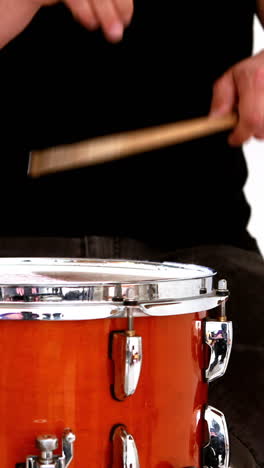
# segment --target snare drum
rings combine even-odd
[[[225,316],[225,304],[228,294],[225,281],[220,282],[216,290],[213,286],[214,271],[200,266],[169,263],[156,264],[147,262],[77,259],[0,259],[0,343],[1,357],[0,380],[0,412],[1,426],[0,437],[1,467],[6,468],[96,468],[147,468],[228,467],[228,436],[223,414],[207,405],[208,382],[222,375],[226,368],[231,348],[232,328]],[[213,321],[208,319],[208,311],[217,306],[220,316]],[[218,353],[215,343],[224,342],[222,355]],[[208,428],[207,440],[204,439],[204,428]]]

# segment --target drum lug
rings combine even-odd
[[[124,302],[128,323],[128,330],[121,332],[115,332],[112,336],[112,358],[114,362],[114,394],[115,398],[121,401],[125,400],[129,396],[133,395],[136,390],[141,372],[142,362],[142,338],[136,335],[134,328],[134,314],[137,309],[137,302],[127,300]]]
[[[47,435],[39,436],[36,440],[36,446],[41,452],[40,456],[29,456],[26,461],[26,468],[39,468],[43,467],[48,468],[68,468],[73,458],[73,444],[75,440],[75,436],[70,429],[65,429],[62,439],[62,456],[54,455],[53,451],[57,449],[58,445],[58,440],[56,436],[52,435]]]
[[[208,366],[205,372],[205,379],[207,382],[211,382],[224,375],[226,371],[229,361],[232,347],[233,337],[233,331],[232,322],[227,320],[226,314],[225,301],[222,301],[220,305],[220,312],[218,320],[205,320],[204,341],[210,348],[210,357]],[[217,294],[220,296],[228,294],[228,292],[225,280],[219,280]]]
[[[217,321],[205,321],[205,342],[210,348],[210,357],[209,364],[205,372],[205,379],[207,382],[211,382],[225,374],[228,364],[231,352],[232,346],[233,335],[232,322],[228,321],[223,322]]]
[[[119,425],[115,427],[112,438],[113,442],[113,461],[112,468],[140,468],[138,453],[137,449],[136,444],[132,435],[127,432],[127,428],[123,425]]]
[[[118,400],[122,401],[133,394],[136,390],[141,372],[142,360],[142,338],[138,336],[129,336],[127,332],[117,332],[113,334],[112,349],[112,358],[114,362],[114,395]]]
[[[212,466],[222,468],[229,468],[229,452],[230,454],[228,431],[225,418],[222,412],[208,405],[205,409],[204,418],[207,423],[208,427],[209,441],[203,448],[202,452],[203,468],[207,468]]]

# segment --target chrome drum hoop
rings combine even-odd
[[[19,259],[2,259],[0,261],[0,319],[5,320],[84,320],[125,316],[125,310],[124,301],[137,301],[135,316],[162,316],[183,314],[203,311],[216,307],[222,301],[226,301],[226,296],[218,297],[213,287],[213,278],[216,272],[208,268],[200,266],[175,263],[161,263],[121,260],[79,259]]]

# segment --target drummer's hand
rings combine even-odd
[[[107,40],[111,42],[117,42],[122,39],[124,28],[130,23],[133,12],[133,0],[64,0],[65,5],[69,8],[76,19],[89,30],[94,30],[101,27]],[[0,0],[0,49],[3,47],[25,29],[39,9],[43,6],[53,5],[60,2],[58,0]]]
[[[134,0],[64,0],[64,2],[69,8],[76,19],[88,29],[91,30],[101,28],[107,40],[111,42],[119,42],[122,38],[125,27],[129,25],[133,14],[133,6]],[[44,1],[49,4],[58,2],[54,0],[44,0]]]
[[[231,68],[221,77],[217,81],[214,86],[213,95],[210,114],[220,116],[235,110],[238,114],[238,123],[229,137],[229,143],[234,146],[239,146],[252,137],[260,139],[264,139],[264,50],[258,54],[242,61]]]

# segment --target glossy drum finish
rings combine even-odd
[[[73,460],[69,468],[83,468],[87,467],[108,468],[112,467],[112,430],[119,424],[124,424],[135,439],[141,468],[184,468],[188,466],[201,467],[201,448],[203,444],[203,408],[207,401],[207,385],[202,378],[204,365],[203,358],[203,333],[202,320],[207,312],[164,317],[139,317],[135,319],[136,334],[142,337],[144,354],[140,379],[135,394],[121,403],[112,397],[113,371],[113,362],[110,358],[109,339],[112,331],[123,330],[127,328],[127,319],[119,318],[99,320],[61,322],[51,321],[1,321],[0,336],[1,367],[0,374],[0,418],[1,422],[0,441],[1,467],[14,468],[24,463],[28,455],[37,455],[39,451],[35,447],[35,439],[40,434],[55,434],[60,438],[65,427],[71,427],[76,435]]]

